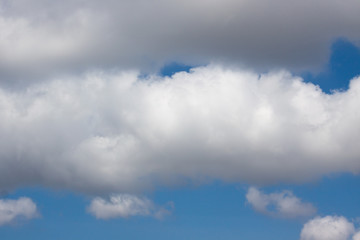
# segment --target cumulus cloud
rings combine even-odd
[[[261,75],[251,72],[227,69],[213,65],[194,69],[189,73],[177,73],[172,78],[152,76],[147,79],[139,78],[136,72],[100,73],[94,72],[81,77],[54,80],[17,91],[0,88],[0,164],[0,191],[21,186],[40,184],[48,187],[63,188],[103,194],[118,192],[133,193],[159,186],[171,186],[192,181],[200,183],[217,179],[227,182],[246,182],[254,184],[307,181],[334,172],[347,172],[358,173],[360,169],[359,155],[360,115],[358,104],[360,100],[360,78],[352,79],[349,90],[328,95],[324,93],[316,86],[286,72],[277,72]]]
[[[141,68],[145,69],[160,65],[167,61],[178,61],[190,64],[220,61],[239,63],[261,68],[284,67],[295,69],[313,68],[322,64],[327,60],[330,43],[338,37],[348,38],[355,43],[360,40],[358,28],[360,17],[356,10],[360,8],[360,3],[356,0],[339,1],[333,0],[298,1],[276,0],[231,0],[193,1],[187,0],[115,1],[111,0],[99,1],[64,0],[58,3],[48,0],[34,0],[30,2],[22,0],[0,0],[0,53],[0,74],[13,80],[15,76],[20,80],[34,76],[63,71],[76,71],[97,67]]]
[[[255,210],[259,212],[270,216],[287,218],[306,217],[315,214],[316,208],[312,204],[303,202],[289,191],[284,191],[277,193],[266,194],[253,187],[250,187],[246,195],[247,200]]]
[[[300,240],[348,240],[355,232],[353,223],[349,222],[345,217],[339,216],[327,216],[325,217],[317,217],[311,220],[305,224],[301,232],[301,236]],[[353,240],[356,240],[357,236],[355,234]]]
[[[37,211],[37,207],[35,203],[30,199],[25,197],[23,197],[16,200],[8,199],[0,199],[0,226],[14,222],[16,219],[21,218],[30,219],[34,218],[38,215]]]
[[[133,216],[152,216],[157,218],[161,218],[171,213],[168,209],[155,206],[153,202],[146,198],[141,198],[133,195],[125,194],[119,194],[117,195],[112,195],[108,201],[102,198],[98,197],[92,200],[91,204],[88,208],[88,212],[92,214],[97,218],[102,219],[121,218],[125,218]]]

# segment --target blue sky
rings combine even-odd
[[[320,73],[312,74],[311,73],[303,74],[304,80],[311,82],[320,86],[323,91],[330,93],[332,89],[337,89],[348,90],[349,80],[356,76],[360,75],[359,69],[360,61],[360,57],[359,48],[358,48],[350,42],[345,39],[339,39],[332,44],[331,51],[331,55],[329,61]]]
[[[360,6],[356,1],[341,3],[318,0],[319,10],[308,2],[276,0],[270,6],[265,0],[237,1],[231,0],[206,2],[176,1],[166,2],[155,0],[150,5],[140,1],[105,1],[104,5],[92,0],[82,2],[67,0],[61,5],[47,1],[34,0],[31,4],[18,0],[11,2],[0,0],[0,63],[0,215],[0,239],[167,239],[326,240],[360,240],[360,150],[360,113],[358,109],[360,96],[360,34],[357,30],[360,19],[354,9]],[[281,14],[286,10],[292,14]]]
[[[138,239],[145,237],[149,239],[166,239],[170,237],[176,239],[200,239],[204,238],[215,239],[223,238],[230,239],[259,239],[265,237],[272,239],[298,239],[304,219],[275,219],[255,212],[247,202],[245,196],[248,185],[214,183],[206,186],[158,190],[149,195],[158,204],[164,203],[170,199],[176,204],[172,215],[162,220],[139,217],[101,221],[86,213],[85,206],[89,203],[90,199],[86,197],[63,191],[54,191],[36,188],[21,190],[9,195],[9,199],[25,195],[32,198],[37,204],[41,213],[41,217],[32,220],[1,228],[1,236],[5,239],[23,239],[29,236],[33,236],[39,239],[76,239],[80,238],[95,239],[106,237],[111,239],[115,238]],[[358,218],[360,211],[357,205],[360,199],[360,195],[357,188],[360,182],[360,177],[345,174],[340,176],[326,177],[316,182],[303,185],[284,185],[265,187],[264,191],[280,191],[284,189],[291,190],[303,199],[313,203],[318,209],[318,214],[322,216],[329,215],[341,215],[351,219]],[[262,231],[254,230],[254,226]],[[354,221],[358,224],[358,220]]]

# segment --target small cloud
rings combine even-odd
[[[250,187],[246,195],[247,200],[256,211],[261,213],[275,217],[290,218],[305,217],[310,216],[316,213],[316,208],[312,204],[303,202],[298,198],[290,191],[284,191],[277,193],[266,194],[260,191],[254,187]]]
[[[353,223],[349,222],[345,217],[339,216],[326,216],[324,217],[317,217],[307,222],[304,226],[301,232],[301,236],[300,240],[348,240],[355,232]],[[353,240],[360,240],[359,232],[353,236]]]
[[[161,219],[170,214],[173,207],[173,203],[171,202],[168,204],[170,208],[165,208],[156,206],[152,201],[144,197],[138,197],[133,195],[127,194],[118,194],[110,196],[109,200],[98,197],[92,200],[92,201],[88,208],[88,212],[95,216],[96,218],[100,219],[123,218],[127,218],[133,216],[152,216],[156,218]]]
[[[8,199],[0,199],[0,226],[14,222],[16,219],[21,218],[30,219],[34,218],[38,216],[37,207],[35,203],[30,199],[25,197],[23,197],[16,200]]]

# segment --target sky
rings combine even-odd
[[[360,240],[360,136],[360,33],[359,0],[338,1],[332,0],[298,1],[278,0],[195,0],[123,0],[119,1],[69,0],[58,2],[46,0],[0,0],[0,239],[189,239]]]

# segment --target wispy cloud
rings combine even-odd
[[[119,194],[110,196],[109,201],[99,197],[92,200],[92,201],[88,208],[88,212],[95,216],[97,218],[102,219],[121,218],[125,218],[133,216],[152,216],[156,218],[162,218],[171,213],[170,210],[163,207],[159,207],[155,205],[152,201],[146,198],[127,194]]]
[[[260,191],[254,187],[250,187],[246,195],[247,200],[255,210],[263,214],[269,215],[275,217],[292,218],[303,217],[307,217],[316,214],[316,208],[312,204],[303,202],[290,191],[284,191],[276,193],[266,194]]]

